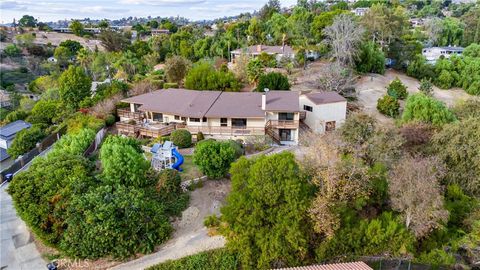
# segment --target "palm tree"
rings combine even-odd
[[[83,48],[78,51],[77,56],[76,58],[80,66],[84,68],[85,73],[88,74],[88,67],[90,63],[91,63],[93,59],[91,54],[87,49]]]

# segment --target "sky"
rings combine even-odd
[[[32,15],[40,21],[54,21],[68,19],[81,19],[85,18],[98,19],[117,19],[130,16],[135,17],[159,16],[163,17],[178,16],[185,17],[192,20],[213,19],[225,16],[236,15],[243,12],[251,12],[255,10],[259,10],[268,0],[79,0],[75,1],[71,0],[0,0],[0,23],[9,23],[13,21],[13,18],[20,19],[24,14]],[[296,3],[296,0],[281,0],[282,6],[290,6]]]

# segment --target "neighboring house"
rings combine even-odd
[[[422,50],[422,54],[426,59],[426,60],[430,62],[434,62],[442,57],[448,58],[453,55],[460,55],[462,54],[464,49],[463,47],[449,46],[447,47],[435,47],[425,48]]]
[[[300,96],[300,109],[306,112],[304,123],[308,125],[314,132],[321,133],[328,131],[332,131],[342,125],[346,118],[346,110],[347,100],[336,92],[317,92],[305,94]]]
[[[91,89],[92,97],[96,92],[99,85],[100,87],[100,85],[108,83],[109,85],[111,82],[111,80],[107,78],[103,81],[92,81]]]
[[[412,27],[419,27],[424,25],[425,21],[423,18],[411,18],[413,19],[409,19],[409,21]]]
[[[170,31],[167,29],[152,29],[151,31],[151,35],[154,36],[160,35],[163,34],[170,34]]]
[[[249,47],[235,50],[231,52],[231,62],[234,63],[236,58],[243,54],[247,55],[249,57],[254,58],[258,56],[263,53],[266,53],[270,55],[274,55],[277,61],[279,61],[285,56],[294,59],[295,57],[295,53],[293,49],[288,45],[280,46],[253,45]]]
[[[301,266],[297,267],[285,268],[276,269],[279,270],[374,270],[370,266],[365,263],[360,261],[360,262],[338,263],[331,264],[317,265]]]
[[[288,91],[270,91],[266,93],[252,92],[199,91],[182,89],[167,89],[153,92],[125,99],[122,101],[130,104],[130,110],[118,110],[121,122],[117,123],[118,132],[139,136],[154,137],[169,135],[175,128],[184,128],[195,134],[201,132],[207,137],[222,139],[245,139],[250,136],[270,136],[275,143],[289,145],[298,144],[300,124],[301,120],[306,122],[300,104],[301,99],[298,92]],[[343,110],[338,108],[332,112],[324,109],[328,101],[323,102],[319,105],[311,104],[312,110],[317,113],[324,111],[332,114],[337,111],[341,115],[327,116],[319,116],[331,121],[335,121],[339,124],[343,123],[345,117],[346,101],[341,103],[334,99],[334,106],[344,106]]]
[[[0,90],[0,108],[10,108],[11,106],[11,101],[9,93],[5,90]]]
[[[8,124],[2,127],[0,127],[0,161],[2,161],[8,158],[9,158],[9,155],[5,151],[9,148],[17,133],[24,129],[30,128],[31,124],[26,122],[22,120],[18,120],[16,121]]]
[[[353,13],[358,16],[363,16],[368,12],[369,8],[355,8],[355,9],[351,11]]]

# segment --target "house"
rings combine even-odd
[[[359,261],[360,262],[339,263],[330,264],[318,265],[303,266],[277,269],[278,270],[374,270],[370,266],[363,262]]]
[[[448,58],[453,55],[460,55],[462,54],[464,49],[463,47],[449,46],[447,47],[433,47],[425,48],[422,50],[422,54],[426,59],[429,62],[434,62],[439,59],[443,56],[444,58]]]
[[[367,7],[358,7],[360,8],[356,8],[351,11],[353,13],[357,16],[363,16],[368,12],[369,8]]]
[[[425,21],[423,18],[411,18],[410,20],[409,18],[409,23],[410,23],[412,27],[417,28],[415,27],[420,27],[424,25]]]
[[[31,124],[26,122],[22,120],[18,120],[16,121],[8,124],[2,127],[0,127],[0,161],[6,160],[10,156],[5,152],[9,148],[17,133],[24,129],[30,128]]]
[[[0,108],[10,108],[11,106],[11,101],[10,94],[5,90],[0,90]]]
[[[258,56],[263,53],[269,54],[270,55],[274,55],[276,60],[280,61],[284,56],[293,59],[295,58],[295,53],[293,49],[288,45],[278,46],[256,45],[241,49],[231,51],[231,59],[232,63],[235,63],[235,59],[241,55],[244,54],[249,57],[254,58]]]
[[[276,143],[286,145],[298,145],[300,122],[307,121],[304,117],[306,113],[302,111],[300,103],[302,99],[299,92],[287,91],[269,91],[265,93],[251,92],[200,91],[181,89],[165,89],[125,99],[122,101],[129,104],[129,109],[117,110],[121,121],[117,123],[117,130],[122,134],[150,137],[166,136],[176,129],[181,128],[187,129],[193,134],[203,133],[206,138],[229,139],[245,139],[251,136],[268,136]],[[318,119],[326,119],[339,125],[345,120],[346,101],[342,102],[329,97],[324,100],[320,105],[311,104],[312,109],[310,117],[318,117]],[[326,105],[333,100],[334,106],[344,106],[344,108],[331,109]],[[338,112],[342,115],[322,116],[322,112],[333,114]],[[314,97],[319,98],[325,93],[320,93]],[[309,122],[316,124],[317,120],[313,119]]]
[[[310,127],[314,132],[321,133],[334,130],[345,122],[347,100],[336,92],[313,92],[307,94],[301,95],[299,100],[301,109],[306,113],[304,123]]]
[[[151,29],[151,35],[154,36],[160,35],[163,34],[168,34],[166,35],[170,34],[170,31],[167,29]]]

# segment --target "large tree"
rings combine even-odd
[[[112,30],[103,30],[98,36],[103,46],[108,51],[121,51],[125,49],[130,43],[130,41],[127,36],[121,33],[116,32]]]
[[[187,73],[191,65],[190,61],[180,56],[173,56],[169,58],[168,58],[165,63],[165,74],[169,82],[173,82],[177,83],[181,82]]]
[[[90,78],[86,75],[81,67],[70,66],[65,72],[63,72],[58,81],[59,85],[60,96],[63,102],[70,107],[75,109],[78,108],[80,102],[85,98],[90,96],[91,92],[91,86],[92,82]]]
[[[37,24],[37,18],[36,20],[33,16],[27,15],[23,15],[21,19],[17,22],[19,22],[19,26],[24,27],[35,27]]]
[[[418,238],[424,237],[433,230],[439,227],[448,220],[448,212],[444,207],[440,181],[445,174],[445,169],[444,165],[438,158],[432,157],[427,158],[415,157],[406,157],[399,162],[393,169],[389,178],[389,193],[393,209],[401,213],[404,219],[406,227],[412,230]]]
[[[233,165],[231,170],[232,190],[227,199],[227,203],[221,210],[223,219],[228,225],[224,234],[228,240],[227,246],[238,253],[244,269],[262,269],[275,268],[302,263],[307,258],[309,251],[308,245],[311,235],[307,212],[311,197],[311,189],[306,179],[301,176],[300,170],[292,153],[284,152],[284,153],[267,156],[262,156],[257,159],[242,158]]]
[[[356,56],[357,56],[360,43],[363,37],[364,29],[356,23],[353,17],[347,14],[341,14],[336,16],[332,25],[325,28],[323,32],[325,36],[325,41],[331,48],[331,56],[345,65],[352,65]]]

